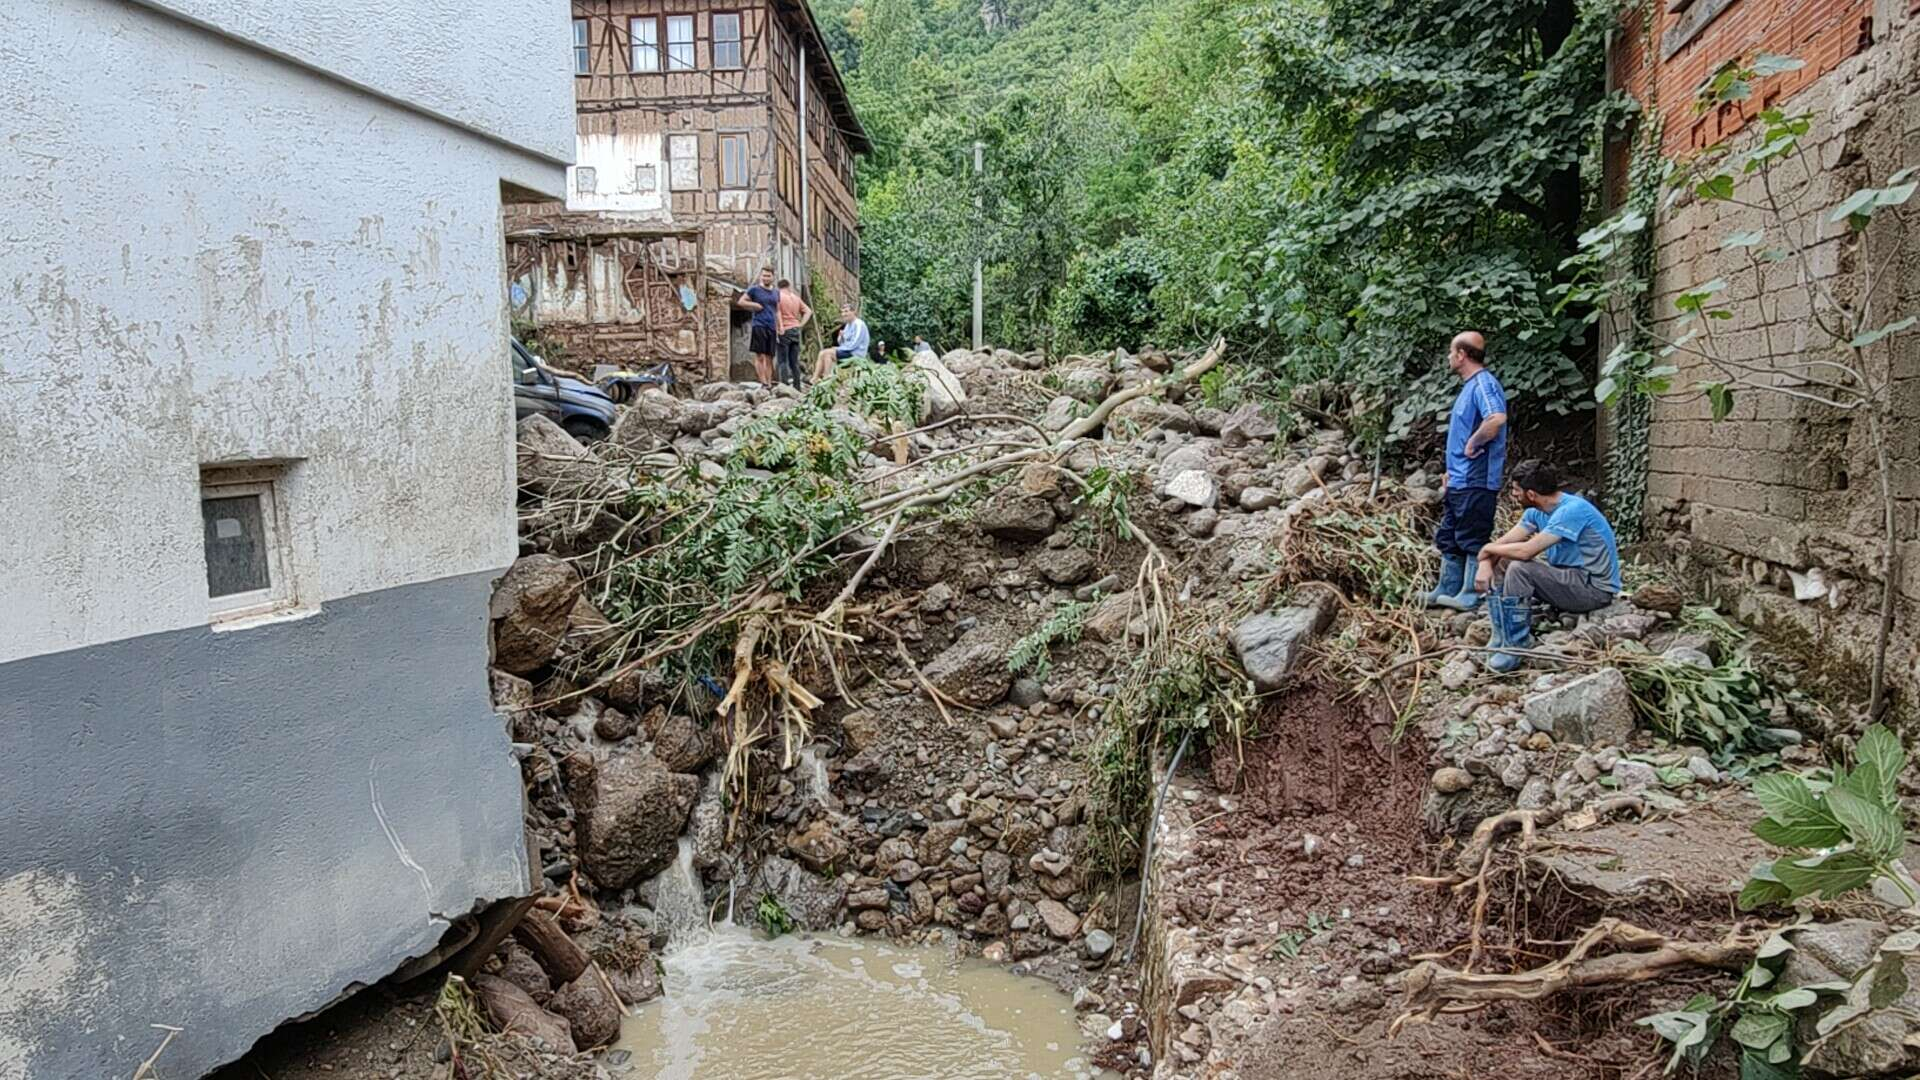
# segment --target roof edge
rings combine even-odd
[[[826,58],[825,72],[835,99],[832,104],[839,120],[844,121],[839,126],[857,153],[872,153],[872,143],[857,115],[843,79],[822,32],[807,0],[772,0],[773,7],[789,12],[797,10],[803,21],[803,29],[810,38],[814,54]]]

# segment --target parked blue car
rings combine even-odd
[[[576,438],[586,442],[610,436],[616,417],[614,401],[591,384],[548,368],[517,339],[511,340],[516,420],[537,414],[546,416]]]

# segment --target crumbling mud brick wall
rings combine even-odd
[[[1713,324],[1722,351],[1745,359],[1810,357],[1831,345],[1814,315],[1821,289],[1848,304],[1862,299],[1871,278],[1875,326],[1920,310],[1920,229],[1882,221],[1862,245],[1828,214],[1850,194],[1920,160],[1920,3],[1899,1],[1694,0],[1688,5],[1655,5],[1651,40],[1637,13],[1627,21],[1638,26],[1615,50],[1615,82],[1659,108],[1662,149],[1670,158],[1727,138],[1738,149],[1759,133],[1748,122],[1765,107],[1812,114],[1814,126],[1799,161],[1779,171],[1770,182],[1807,257],[1753,269],[1744,251],[1722,248],[1728,234],[1771,223],[1771,215],[1736,204],[1768,202],[1759,178],[1747,178],[1731,204],[1682,198],[1656,218],[1653,313],[1671,319],[1677,294],[1720,277],[1734,318]],[[1776,393],[1745,392],[1725,420],[1714,422],[1705,400],[1663,400],[1653,407],[1649,435],[1646,517],[1653,538],[1670,540],[1752,583],[1738,592],[1744,614],[1792,619],[1817,640],[1859,643],[1870,631],[1878,598],[1881,519],[1878,472],[1864,418]],[[1920,335],[1869,352],[1876,379],[1891,374],[1897,415],[1891,470],[1903,547],[1899,586],[1910,615],[1920,597],[1920,422]],[[1691,106],[1698,86],[1721,62],[1761,50],[1799,57],[1807,67],[1761,83],[1745,107],[1698,113]],[[1684,362],[1675,386],[1686,387],[1711,373],[1703,361]],[[1911,672],[1914,656],[1902,645],[1888,658],[1891,670]],[[1720,15],[1690,28],[1708,7]]]

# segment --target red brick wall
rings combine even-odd
[[[1611,68],[1615,83],[1645,104],[1651,85],[1665,120],[1664,147],[1669,156],[1711,144],[1733,134],[1762,109],[1791,97],[1856,53],[1887,29],[1874,23],[1875,10],[1892,6],[1875,0],[1735,0],[1667,59],[1660,59],[1663,36],[1682,23],[1690,11],[1668,11],[1668,0],[1643,0],[1652,10],[1653,32],[1649,41],[1644,10],[1636,9],[1625,18],[1626,32],[1615,42]],[[1743,106],[1697,116],[1691,106],[1699,86],[1725,61],[1759,52],[1789,55],[1807,62],[1804,69],[1769,81],[1764,96],[1756,95]],[[1690,8],[1708,4],[1714,0],[1694,0]]]

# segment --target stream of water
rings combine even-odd
[[[665,954],[665,996],[627,1019],[616,1047],[633,1052],[633,1075],[670,1080],[1007,1080],[1015,1078],[1086,1080],[1107,1075],[1094,1068],[1079,1048],[1080,1036],[1070,1003],[1049,985],[980,961],[953,961],[943,949],[831,938],[762,940],[742,927],[681,934],[684,944]]]

